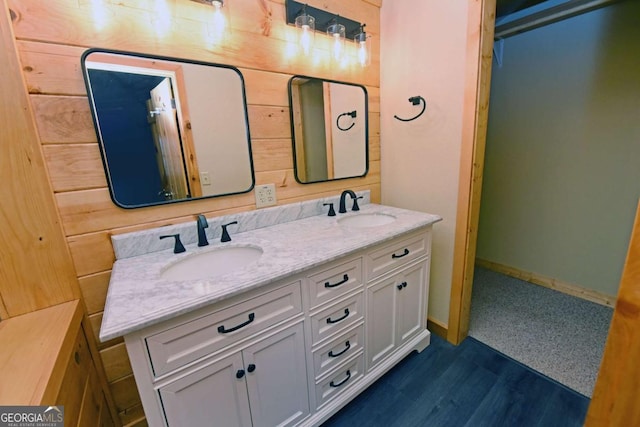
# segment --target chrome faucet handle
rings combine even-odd
[[[236,221],[234,221],[227,224],[224,224],[220,227],[222,227],[222,231],[221,242],[227,242],[231,241],[231,238],[227,230],[227,228],[229,225],[238,224],[238,222]]]
[[[171,238],[175,238],[174,249],[173,251],[175,255],[176,254],[181,253],[186,251],[186,250],[182,243],[180,239],[180,234],[173,234],[171,235],[164,235],[160,236],[160,239]]]

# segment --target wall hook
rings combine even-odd
[[[336,120],[336,125],[339,130],[343,131],[347,131],[351,129],[355,124],[355,122],[354,122],[348,127],[344,128],[340,126],[340,118],[344,116],[349,116],[353,118],[356,118],[357,114],[355,109],[354,111],[343,113],[339,115],[338,116]]]
[[[422,101],[422,110],[415,116],[411,118],[406,119],[399,117],[396,115],[394,115],[394,118],[398,120],[406,122],[415,120],[416,119],[422,115],[425,111],[426,107],[426,103],[425,99],[421,96],[413,96],[408,99],[408,101],[412,103],[412,105],[419,105]]]

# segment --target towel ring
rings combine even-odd
[[[412,105],[417,105],[421,103],[422,103],[422,109],[416,116],[407,119],[399,117],[396,115],[394,115],[394,118],[398,120],[406,122],[415,120],[419,117],[425,112],[426,108],[426,103],[425,99],[421,96],[413,96],[408,99],[408,101],[412,103]]]
[[[343,131],[347,131],[351,129],[355,124],[355,122],[352,123],[349,127],[345,128],[341,127],[340,124],[340,118],[344,116],[349,116],[355,119],[357,114],[355,109],[354,111],[343,113],[339,115],[338,116],[336,120],[336,125],[339,130]]]

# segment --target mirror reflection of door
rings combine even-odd
[[[183,161],[183,155],[173,92],[170,78],[166,77],[163,81],[150,91],[150,99],[148,103],[150,123],[156,151],[156,157],[163,187],[162,195],[168,200],[187,198],[189,193]]]
[[[339,179],[364,176],[368,170],[368,116],[367,93],[364,86],[302,76],[293,76],[289,82],[290,115],[292,130],[294,158],[294,170],[297,181],[304,184]]]
[[[329,177],[327,153],[327,140],[325,120],[326,113],[323,90],[323,82],[315,79],[303,79],[292,86],[291,96],[300,107],[294,117],[294,136],[296,147],[296,153],[298,169],[298,173],[303,181],[310,182],[326,181]]]
[[[252,189],[255,182],[253,167],[243,75],[235,67],[147,55],[91,49],[83,54],[82,65],[111,197],[115,204],[124,208],[134,208],[200,198],[243,193]]]

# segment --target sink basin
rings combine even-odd
[[[165,280],[176,280],[174,281],[205,279],[212,278],[236,271],[245,267],[256,261],[262,256],[263,252],[261,248],[250,246],[235,246],[231,247],[219,248],[188,256],[170,265],[161,272],[161,278]]]
[[[373,213],[375,214],[358,214],[341,218],[337,221],[341,225],[355,227],[375,227],[383,225],[388,224],[396,220],[394,216],[386,214]]]

